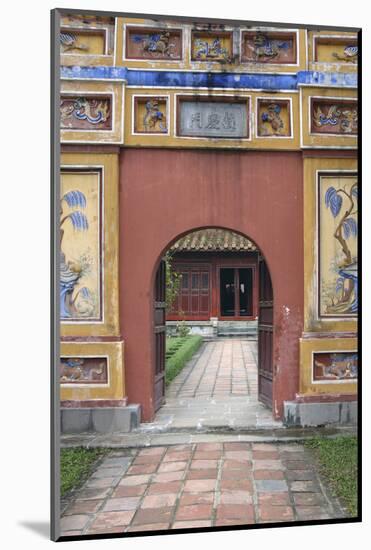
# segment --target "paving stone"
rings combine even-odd
[[[252,504],[252,496],[250,492],[233,490],[234,491],[222,491],[219,498],[219,504]]]
[[[151,447],[151,448],[139,450],[139,456],[149,456],[153,457],[159,455],[161,455],[162,456],[167,449],[166,447]]]
[[[240,504],[221,504],[217,506],[216,517],[218,519],[232,518],[249,519],[254,519],[254,509],[252,505]]]
[[[129,476],[125,477],[121,480],[119,485],[129,486],[140,485],[141,485],[148,482],[150,478],[150,474],[144,474],[146,475],[141,475]]]
[[[282,470],[254,470],[253,475],[254,479],[261,480],[278,480],[282,479],[281,480],[285,478],[284,471]]]
[[[293,497],[294,499],[295,505],[306,506],[323,505],[327,502],[322,494],[322,493],[295,493]]]
[[[95,519],[88,529],[95,529],[104,531],[105,533],[107,529],[114,527],[119,527],[123,529],[125,526],[129,525],[134,515],[135,511],[113,511],[109,512],[101,512],[97,514]]]
[[[209,492],[214,490],[215,489],[216,481],[215,479],[205,479],[203,480],[186,480],[184,487],[184,491],[187,492],[196,492],[194,493],[203,492]]]
[[[124,469],[132,462],[133,458],[131,457],[109,457],[111,458],[107,458],[100,464],[100,468],[106,468],[119,467],[123,469]]]
[[[81,489],[78,493],[78,496],[79,500],[92,500],[103,499],[108,495],[111,490],[111,487],[96,488],[94,487],[90,488],[85,486],[85,487]]]
[[[90,516],[85,514],[78,514],[74,515],[70,515],[62,517],[60,521],[60,530],[67,531],[83,529],[86,526],[90,519]]]
[[[235,479],[222,479],[220,482],[220,489],[223,490],[241,490],[251,492],[253,491],[253,488],[252,481],[245,479],[233,480]]]
[[[175,521],[172,526],[171,528],[174,529],[185,529],[196,528],[211,527],[212,523],[211,520],[196,520],[192,521]]]
[[[228,459],[232,459],[238,461],[246,462],[250,462],[251,458],[251,453],[248,451],[244,451],[228,450],[224,452],[224,457]]]
[[[171,527],[169,523],[152,523],[154,524],[131,525],[127,530],[127,532],[132,532],[151,531],[158,531],[167,530]]]
[[[184,470],[180,470],[182,471],[169,472],[165,473],[160,473],[154,474],[153,481],[155,483],[162,483],[176,481],[183,479],[184,475]]]
[[[215,492],[211,492],[209,493],[202,493],[198,494],[192,493],[183,493],[179,501],[179,506],[185,506],[199,504],[212,504],[214,501]]]
[[[98,489],[101,488],[105,488],[113,486],[117,481],[118,478],[110,477],[99,478],[95,478],[91,477],[87,482],[85,486],[87,488],[94,488]]]
[[[218,460],[223,456],[223,452],[221,450],[219,451],[199,451],[197,450],[194,455],[193,458],[195,460]]]
[[[84,534],[121,534],[125,532],[128,526],[124,525],[111,526],[111,527],[99,525],[98,526],[98,527],[90,526],[86,531]]]
[[[149,456],[145,455],[144,456],[138,455],[133,462],[133,465],[155,464],[157,465],[161,462],[161,457],[157,455],[153,456]]]
[[[287,470],[286,472],[286,476],[288,480],[293,481],[305,481],[314,480],[316,477],[315,472],[312,470]]]
[[[137,485],[131,486],[119,485],[114,491],[112,495],[112,497],[116,498],[129,497],[141,496],[145,491],[147,487],[148,486],[144,484],[142,485]]]
[[[186,474],[186,479],[216,479],[218,474],[218,470],[216,469],[201,469],[197,470],[189,470]]]
[[[328,511],[324,508],[319,506],[295,506],[296,510],[297,516],[299,520],[308,520],[325,519],[329,519],[331,516]]]
[[[259,504],[269,505],[272,506],[279,505],[281,506],[290,504],[290,500],[289,495],[286,491],[281,493],[260,493],[258,497],[258,500]]]
[[[163,464],[164,462],[181,461],[188,461],[191,456],[191,450],[187,451],[168,451],[163,459]]]
[[[281,457],[278,451],[267,451],[255,450],[252,452],[252,456],[253,460],[277,460]]]
[[[201,451],[216,451],[223,450],[223,443],[198,443],[196,447],[196,452]]]
[[[253,469],[256,470],[284,470],[284,466],[280,460],[254,460],[253,463]]]
[[[62,530],[60,534],[64,537],[65,536],[78,536],[82,534],[82,530],[68,530],[64,531]]]
[[[192,460],[190,467],[192,469],[208,469],[217,468],[218,464],[218,460]]]
[[[150,485],[148,490],[147,495],[162,494],[167,494],[178,493],[180,490],[183,483],[182,481],[175,481],[171,482],[159,483],[154,483]]]
[[[116,477],[123,474],[123,469],[119,467],[114,467],[112,468],[100,468],[98,469],[94,472],[93,473],[91,477],[94,478],[110,478]]]
[[[151,495],[145,496],[141,504],[141,508],[145,509],[146,508],[157,508],[173,506],[175,503],[177,495],[176,493],[169,494],[161,493],[162,494]]]
[[[65,510],[64,515],[84,514],[95,513],[100,507],[105,500],[84,500],[80,499],[76,500]]]
[[[288,490],[288,487],[286,481],[282,480],[256,480],[255,483],[258,492],[269,492],[267,493],[276,492],[283,492]]]
[[[136,510],[140,501],[140,497],[124,497],[120,498],[111,498],[107,500],[102,511],[104,512],[117,511],[125,511]]]
[[[171,472],[184,471],[187,465],[187,462],[183,461],[179,462],[169,462],[163,463],[159,466],[158,471],[158,473],[166,473]]]
[[[193,505],[179,506],[175,517],[176,521],[189,520],[207,519],[211,519],[213,509],[212,504],[195,504]]]
[[[299,461],[286,460],[285,463],[285,467],[289,470],[310,470],[314,467],[306,461],[305,460]]]
[[[252,450],[255,451],[277,451],[279,447],[277,445],[265,443],[252,443]]]
[[[290,488],[292,492],[317,492],[319,491],[319,487],[318,483],[311,481],[292,481],[294,482],[290,482]]]
[[[215,526],[229,526],[246,525],[250,525],[255,523],[254,519],[250,518],[251,519],[241,518],[224,518],[220,519],[216,519],[214,523]]]
[[[136,513],[133,521],[133,525],[141,524],[145,524],[166,523],[170,522],[173,514],[173,507],[166,507],[162,508],[154,508],[139,509]]]
[[[259,516],[262,521],[267,521],[271,522],[278,521],[294,521],[294,516],[292,508],[288,506],[279,506],[267,504],[260,504],[259,507]]]
[[[128,468],[127,473],[129,475],[134,475],[147,474],[154,473],[157,469],[157,464],[142,464],[138,465],[134,465]]]

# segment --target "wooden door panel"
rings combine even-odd
[[[271,408],[272,408],[273,382],[273,332],[274,328],[273,323],[273,290],[270,275],[265,260],[259,257],[259,309],[258,332],[258,399]]]
[[[155,357],[154,391],[155,412],[164,404],[165,398],[165,364],[166,342],[166,303],[165,298],[166,294],[166,265],[165,261],[161,260],[156,276],[155,287],[154,316]]]

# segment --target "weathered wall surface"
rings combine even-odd
[[[143,406],[143,418],[148,421],[153,414],[153,282],[159,259],[168,246],[182,234],[201,227],[222,227],[243,233],[256,243],[265,256],[271,273],[274,290],[275,347],[274,360],[276,375],[273,400],[275,415],[281,415],[283,399],[293,399],[298,388],[299,338],[303,328],[303,289],[302,162],[300,153],[259,153],[147,150],[122,150],[120,161],[120,284],[123,291],[120,295],[120,319],[125,342],[126,378],[129,402],[140,402]]]

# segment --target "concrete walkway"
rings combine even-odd
[[[146,449],[124,449],[112,451],[99,465],[93,474],[75,494],[62,504],[61,533],[65,537],[86,534],[118,533],[232,525],[246,525],[258,523],[314,520],[345,517],[345,513],[337,501],[330,496],[316,470],[316,466],[310,451],[300,444],[268,444],[219,442],[184,445],[151,447]]]
[[[158,412],[153,423],[143,423],[137,432],[149,433],[194,430],[222,429],[235,430],[268,428],[280,428],[282,423],[273,420],[271,411],[257,400],[257,341],[237,338],[226,338],[204,343],[199,351],[173,381],[167,391],[165,404]]]

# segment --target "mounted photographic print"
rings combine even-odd
[[[197,18],[58,9],[53,11],[53,179],[54,311],[53,354],[52,539],[61,541],[195,532],[360,521],[360,496],[357,486],[357,442],[358,388],[362,374],[357,321],[360,300],[358,251],[361,180],[357,164],[357,140],[361,115],[358,104],[359,29]]]

